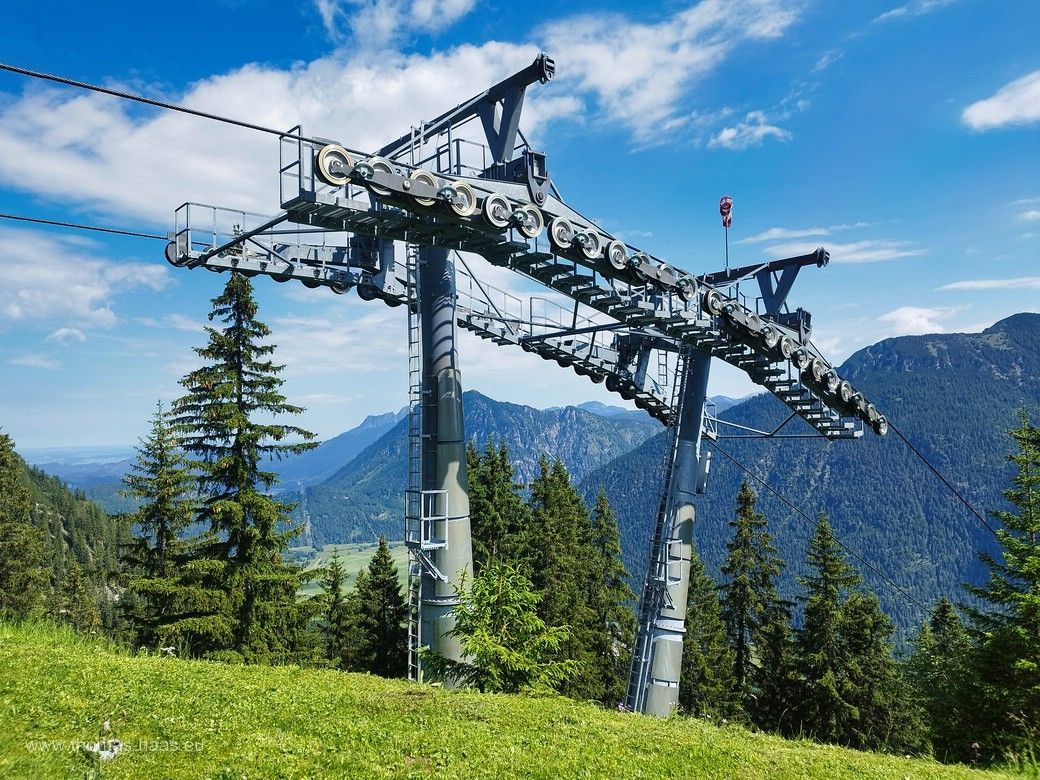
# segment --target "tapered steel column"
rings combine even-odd
[[[455,271],[448,249],[437,247],[422,247],[419,251],[419,297],[422,343],[422,444],[421,457],[422,485],[433,508],[432,535],[439,544],[428,551],[436,571],[424,570],[420,595],[421,643],[449,659],[461,660],[459,640],[444,635],[455,626],[450,611],[459,601],[458,585],[463,572],[470,581],[473,571],[461,381],[456,344],[456,304]]]
[[[632,708],[643,713],[665,717],[677,708],[695,513],[693,500],[696,493],[704,408],[710,362],[710,356],[694,353],[686,360],[680,413],[673,441],[671,466],[668,470],[654,537],[655,541],[641,599],[640,620],[634,651],[627,703]]]

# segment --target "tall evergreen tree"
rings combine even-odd
[[[489,559],[513,560],[518,553],[518,536],[526,526],[529,510],[519,490],[507,447],[504,442],[496,446],[490,438],[482,454],[471,440],[467,447],[470,513],[474,569],[476,573]]]
[[[740,712],[741,708],[733,675],[733,651],[728,642],[726,627],[721,617],[718,588],[715,582],[707,573],[698,555],[694,551],[691,561],[685,621],[686,627],[680,676],[679,703],[682,710],[692,716],[716,719],[731,718]]]
[[[368,567],[368,576],[363,579],[359,577],[356,587],[358,602],[360,625],[365,637],[364,664],[365,670],[386,677],[404,677],[407,671],[407,605],[398,576],[398,571],[384,537],[380,537],[378,548]]]
[[[127,590],[124,599],[137,643],[149,646],[163,644],[177,633],[183,607],[184,587],[179,579],[189,547],[183,537],[194,518],[194,478],[187,465],[186,457],[179,447],[167,414],[159,402],[153,416],[151,431],[140,443],[137,459],[131,472],[124,477],[125,495],[141,502],[140,508],[127,517],[134,537],[123,551],[122,564],[128,577]]]
[[[198,518],[209,526],[209,532],[197,541],[198,556],[192,563],[193,574],[209,594],[223,596],[199,604],[191,643],[196,652],[228,651],[250,662],[291,658],[304,623],[295,599],[301,570],[283,560],[283,553],[299,529],[281,530],[288,523],[291,506],[276,500],[268,493],[277,475],[261,468],[264,456],[279,457],[311,448],[314,435],[304,429],[267,420],[282,414],[300,415],[302,408],[289,404],[280,391],[282,367],[270,359],[275,347],[264,342],[271,330],[256,318],[257,308],[248,278],[233,272],[222,294],[214,299],[209,319],[223,323],[224,328],[207,327],[208,344],[195,350],[206,363],[180,380],[187,392],[172,407],[182,446],[191,455],[204,499]]]
[[[797,677],[794,640],[790,624],[790,605],[783,601],[777,601],[766,615],[764,624],[759,628],[756,649],[757,662],[752,672],[754,699],[748,705],[749,715],[755,724],[763,730],[785,734],[791,734],[797,700]]]
[[[422,657],[424,673],[433,679],[449,680],[487,692],[532,692],[545,693],[557,691],[578,669],[575,661],[563,657],[562,648],[569,632],[566,626],[549,627],[537,614],[538,597],[528,580],[513,566],[491,559],[464,589],[460,602],[453,610],[455,625],[449,635],[459,638],[464,657],[460,662],[427,652]]]
[[[995,531],[1001,548],[1000,561],[985,552],[980,556],[988,571],[988,580],[983,586],[968,586],[968,590],[988,607],[969,611],[977,646],[975,668],[985,706],[980,714],[985,718],[984,730],[993,736],[982,748],[988,755],[995,756],[1005,752],[1018,753],[1025,748],[1036,751],[1040,736],[1036,724],[1040,722],[1040,429],[1030,423],[1027,413],[1022,411],[1018,428],[1009,431],[1017,450],[1007,457],[1015,470],[1010,486],[1004,493],[1010,508],[990,513],[1002,525]]]
[[[761,631],[771,617],[770,613],[778,609],[780,600],[775,587],[775,579],[781,571],[782,561],[778,558],[770,535],[766,529],[766,518],[755,508],[756,496],[746,481],[740,487],[735,518],[729,522],[734,534],[727,546],[727,558],[721,569],[725,579],[721,587],[722,599],[722,616],[727,627],[730,644],[733,649],[733,678],[742,703],[748,707],[752,694],[753,653],[761,638]]]
[[[589,530],[589,545],[594,556],[589,565],[591,575],[586,580],[588,589],[587,598],[594,615],[595,629],[590,635],[593,675],[597,683],[596,690],[590,691],[590,697],[610,706],[622,700],[626,691],[630,652],[635,630],[636,620],[629,604],[636,598],[628,583],[628,574],[621,560],[621,547],[617,519],[609,503],[605,490],[600,488],[592,514]]]
[[[798,580],[807,591],[802,599],[804,606],[804,619],[796,638],[797,664],[800,681],[798,717],[800,730],[822,741],[839,742],[849,733],[850,725],[858,715],[855,707],[849,700],[848,670],[850,661],[843,633],[844,606],[850,592],[861,580],[845,560],[826,516],[821,512],[808,549],[807,560],[812,573]]]
[[[47,557],[47,547],[42,532],[31,523],[32,495],[24,463],[14,450],[14,443],[7,434],[0,433],[0,617],[21,619],[42,611],[49,584],[50,567]]]
[[[976,723],[977,702],[972,694],[972,680],[970,669],[972,647],[968,633],[951,602],[943,596],[938,603],[914,640],[914,651],[907,664],[907,674],[923,709],[933,753],[941,761],[971,761],[974,757],[969,745],[978,738]]]
[[[363,570],[358,572],[356,587],[348,592],[345,587],[347,575],[337,553],[325,569],[320,583],[322,595],[321,631],[326,659],[339,668],[348,671],[359,671],[363,669],[365,648],[365,635],[361,625],[360,592],[368,590],[366,585],[367,575]]]

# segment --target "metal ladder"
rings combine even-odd
[[[420,681],[419,652],[421,645],[420,628],[421,624],[420,603],[422,581],[421,544],[423,538],[421,453],[422,449],[422,368],[421,317],[419,307],[419,247],[409,243],[406,247],[406,268],[408,284],[408,377],[409,397],[408,420],[408,484],[406,494],[405,538],[410,552],[408,575],[408,678],[415,681]]]
[[[652,638],[654,625],[661,608],[668,599],[667,587],[670,575],[671,519],[671,486],[678,449],[679,422],[685,397],[688,378],[686,370],[688,358],[684,350],[677,354],[674,378],[672,385],[672,408],[676,410],[670,443],[666,453],[663,471],[664,475],[650,551],[650,558],[641,594],[636,639],[631,660],[629,684],[625,705],[630,711],[641,713],[646,692],[646,686],[651,670]]]

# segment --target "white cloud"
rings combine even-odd
[[[972,129],[980,131],[1011,125],[1023,125],[1040,121],[1040,69],[1005,85],[989,98],[976,102],[964,109],[961,119]]]
[[[112,309],[113,299],[119,294],[138,289],[161,290],[171,278],[164,266],[158,264],[117,263],[92,257],[79,241],[58,239],[32,231],[2,229],[0,233],[0,265],[5,269],[0,281],[0,320],[21,321],[59,319],[87,326],[109,327],[115,324],[116,316]]]
[[[927,254],[926,249],[916,247],[912,242],[880,239],[846,243],[838,243],[828,242],[825,246],[830,255],[831,263],[858,263],[888,261]],[[782,257],[801,255],[814,250],[819,244],[807,242],[792,242],[768,247],[768,251],[775,256]]]
[[[775,125],[771,124],[763,111],[753,111],[748,113],[743,121],[733,126],[723,128],[711,138],[708,144],[709,148],[721,148],[733,150],[741,150],[754,146],[761,145],[766,139],[771,137],[785,142],[792,137],[791,133]]]
[[[56,330],[47,336],[46,340],[62,343],[71,341],[84,342],[86,337],[82,330],[75,328],[62,327]]]
[[[958,312],[960,308],[931,308],[904,306],[891,311],[878,317],[879,321],[889,323],[893,335],[919,335],[945,331],[940,321],[947,319]]]
[[[963,290],[1040,289],[1040,276],[999,279],[988,279],[964,280],[941,286],[936,290]]]
[[[1040,221],[1040,209],[1030,209],[1023,212],[1018,215],[1019,219],[1026,221]]]
[[[40,355],[25,355],[11,358],[6,361],[10,364],[17,365],[33,368],[37,368],[51,370],[55,370],[61,368],[61,364],[56,360]]]
[[[350,29],[352,44],[374,51],[415,31],[438,32],[455,23],[473,8],[476,0],[314,0],[327,35],[334,40],[342,40],[345,35],[343,23]]]
[[[957,0],[915,0],[907,4],[894,8],[880,15],[872,21],[876,22],[882,22],[919,17],[952,5]]]
[[[734,242],[740,244],[750,244],[770,241],[817,236],[828,236],[835,232],[867,227],[871,224],[863,221],[849,224],[842,224],[825,227],[814,227],[802,229],[790,229],[778,227],[773,227],[754,235]]]
[[[842,58],[845,54],[840,50],[829,50],[819,57],[812,70],[813,73],[823,71]]]
[[[783,35],[799,16],[796,5],[775,0],[748,0],[736,14],[732,4],[723,0],[704,0],[656,23],[636,21],[624,15],[602,13],[583,15],[552,22],[543,27],[538,36],[549,52],[560,52],[558,77],[567,90],[593,94],[603,115],[630,128],[640,142],[660,141],[663,132],[673,137],[680,128],[694,124],[697,114],[683,109],[684,100],[696,82],[722,67],[729,54],[748,41],[773,40]]]

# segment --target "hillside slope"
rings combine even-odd
[[[48,626],[0,627],[0,776],[14,780],[91,776],[91,760],[76,744],[96,741],[103,722],[110,722],[110,736],[125,743],[122,752],[103,764],[103,777],[111,779],[433,777],[458,778],[567,777],[644,778],[681,777],[714,778],[994,778],[1002,776],[920,760],[871,754],[753,734],[735,726],[720,728],[702,721],[677,718],[662,720],[604,710],[566,700],[457,692],[367,676],[292,667],[247,667],[149,657],[129,657]]]
[[[927,605],[941,594],[962,600],[961,582],[978,580],[983,574],[976,555],[980,549],[996,550],[990,533],[949,493],[893,432],[881,439],[868,431],[861,440],[827,442],[821,439],[721,440],[720,447],[764,478],[811,516],[825,509],[840,537]],[[1040,410],[1040,314],[1017,314],[980,333],[891,338],[853,354],[840,371],[869,396],[945,476],[980,510],[1000,506],[1010,472],[1004,459],[1012,446],[1006,431],[1017,423],[1017,409]],[[588,497],[604,484],[621,520],[625,558],[631,572],[642,575],[658,492],[665,441],[663,434],[587,476],[582,487]],[[736,493],[744,474],[716,450],[707,493],[698,498],[695,531],[702,558],[716,574],[724,558]],[[759,508],[767,514],[781,555],[791,564],[783,582],[787,596],[799,593],[795,581],[812,528],[770,494],[761,491]],[[786,418],[786,408],[770,395],[749,398],[722,416],[733,422],[769,430]],[[921,610],[871,572],[863,570],[869,584],[879,592],[886,610],[902,628],[921,624]],[[806,432],[807,426],[799,424],[784,430]]]
[[[466,436],[483,448],[489,436],[507,442],[520,481],[529,481],[536,474],[538,461],[542,453],[561,458],[576,479],[636,447],[661,430],[660,424],[649,419],[645,421],[601,416],[573,407],[546,410],[495,401],[475,391],[467,391],[463,398]],[[370,541],[382,534],[392,539],[401,538],[403,527],[404,493],[406,486],[407,419],[402,421],[322,484],[306,489],[297,512],[298,519],[309,521],[309,536],[315,546],[333,542]]]

